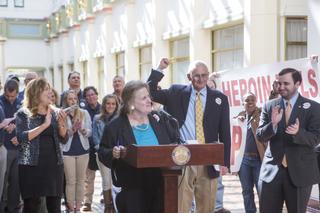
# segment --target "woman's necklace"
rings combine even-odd
[[[149,123],[147,115],[145,117],[143,116],[136,116],[132,115],[130,116],[129,117],[129,121],[133,129],[135,129],[141,131],[147,131],[149,127]]]
[[[139,124],[141,125],[131,126],[135,129],[141,131],[147,131],[149,127],[149,125],[147,124]]]

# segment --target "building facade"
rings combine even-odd
[[[162,57],[170,57],[171,65],[163,83],[164,88],[172,83],[181,83],[186,82],[186,74],[189,61],[199,59],[207,63],[211,72],[237,68],[286,60],[307,57],[312,50],[310,43],[319,39],[319,34],[309,33],[309,25],[317,26],[317,21],[313,18],[316,14],[313,4],[320,7],[316,0],[173,0],[14,0],[0,0],[0,75],[3,81],[7,75],[13,72],[23,73],[27,70],[35,70],[50,80],[55,88],[60,91],[68,87],[67,82],[67,76],[70,71],[76,70],[81,73],[83,86],[90,85],[96,86],[102,95],[112,91],[112,79],[114,75],[122,75],[127,80],[139,79],[146,80],[152,66],[154,68]],[[312,31],[319,32],[319,27]]]
[[[156,67],[159,60],[163,57],[169,57],[171,64],[162,83],[163,88],[173,83],[185,83],[187,68],[190,61],[199,59],[207,63],[211,72],[216,72],[228,69],[233,69],[236,76],[237,68],[307,57],[313,54],[320,54],[320,0],[0,0],[0,79],[3,83],[7,76],[14,73],[20,75],[22,79],[26,71],[35,71],[48,79],[59,93],[68,87],[67,80],[68,73],[73,70],[80,71],[82,80],[82,86],[93,85],[97,87],[100,94],[106,94],[112,92],[112,78],[116,75],[123,75],[126,81],[136,79],[146,80],[152,67]],[[313,190],[313,197],[317,197],[317,191]]]

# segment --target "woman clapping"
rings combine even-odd
[[[25,97],[24,106],[16,113],[16,125],[17,139],[20,145],[18,161],[19,161],[19,179],[22,197],[24,201],[24,213],[36,213],[40,203],[40,197],[46,197],[46,204],[49,213],[60,213],[60,202],[63,191],[63,161],[59,143],[65,143],[67,140],[67,134],[65,126],[65,120],[66,114],[61,110],[50,106],[50,84],[43,78],[39,78],[31,81],[27,86],[25,92]]]
[[[69,138],[68,142],[63,146],[64,169],[65,173],[66,181],[66,189],[67,207],[69,211],[80,212],[81,203],[84,197],[84,186],[86,175],[86,169],[88,164],[89,158],[89,142],[88,138],[91,136],[92,130],[91,123],[91,119],[89,113],[85,110],[83,110],[78,107],[73,108],[73,106],[78,106],[78,97],[76,92],[72,90],[68,90],[65,94],[63,98],[63,107],[68,111],[67,122],[67,126]],[[67,110],[67,108],[71,110]]]

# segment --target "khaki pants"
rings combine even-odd
[[[206,166],[187,166],[185,170],[182,175],[179,179],[179,184],[181,181],[178,192],[178,203],[179,213],[189,213],[192,203],[193,198],[195,198],[196,206],[196,213],[212,213],[214,210],[215,202],[217,187],[217,178],[213,179],[209,178]]]
[[[88,164],[85,166],[87,167],[86,172],[85,190],[84,201],[84,203],[91,204],[92,204],[92,201],[94,192],[94,188],[95,172],[97,171],[89,169],[87,166]]]
[[[83,154],[85,155],[75,156],[64,156],[64,169],[66,180],[66,192],[67,202],[72,205],[75,201],[80,204],[83,200],[84,194],[84,188],[86,176],[86,169],[88,164],[89,158],[89,154]]]
[[[111,170],[107,167],[99,160],[98,155],[96,152],[96,158],[97,164],[101,174],[102,182],[102,187],[103,191],[111,190],[112,186],[112,183]]]

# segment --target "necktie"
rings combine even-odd
[[[290,101],[287,101],[286,104],[285,113],[285,117],[286,123],[287,125],[292,111],[292,107]],[[286,158],[286,157],[285,153],[282,161],[282,165],[285,167],[287,167],[288,166]]]
[[[196,111],[195,115],[196,119],[196,138],[198,141],[198,142],[202,144],[205,143],[203,127],[203,115],[202,104],[199,91],[198,93],[197,91],[196,96],[195,111]]]
[[[292,107],[290,102],[288,100],[286,103],[285,113],[285,117],[286,123],[287,125],[292,111]]]

